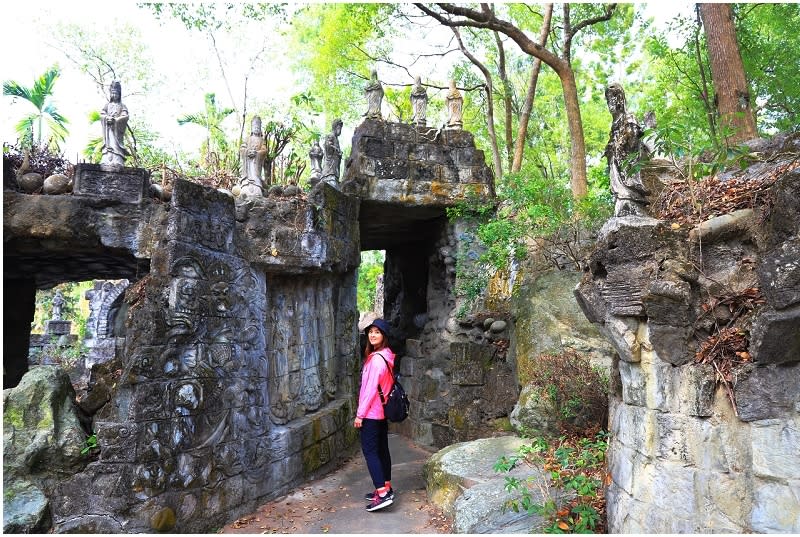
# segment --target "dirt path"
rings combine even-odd
[[[402,436],[390,434],[390,447],[393,465],[392,485],[396,492],[394,504],[382,510],[370,513],[365,510],[364,494],[371,491],[372,485],[361,452],[356,452],[339,470],[260,507],[257,511],[225,526],[219,533],[267,534],[272,533],[335,534],[428,533],[451,533],[452,523],[434,506],[428,503],[421,467],[431,454]]]

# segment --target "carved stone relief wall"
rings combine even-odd
[[[356,438],[347,426],[351,414],[355,344],[340,343],[342,339],[355,340],[355,269],[335,273],[283,276],[273,274],[238,253],[234,200],[222,192],[181,181],[175,187],[165,230],[151,261],[151,272],[126,292],[128,314],[121,380],[113,399],[95,416],[94,428],[101,446],[99,460],[60,486],[51,510],[57,531],[91,528],[99,532],[153,531],[165,511],[173,514],[175,532],[205,531],[266,499],[285,493],[291,486],[332,465]],[[308,263],[318,265],[331,260],[317,259]],[[298,220],[313,224],[313,219],[304,216]],[[323,210],[305,206],[300,211]]]

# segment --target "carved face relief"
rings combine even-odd
[[[175,283],[174,303],[173,307],[176,312],[193,313],[197,310],[199,297],[197,287],[198,284],[195,280],[186,278],[178,278]]]
[[[219,281],[221,282],[214,283],[211,288],[211,295],[213,306],[217,312],[223,313],[228,311],[230,308],[229,286],[227,282]]]
[[[174,394],[173,398],[173,402],[177,410],[185,410],[181,414],[187,414],[191,411],[197,409],[200,405],[202,401],[202,395],[199,387],[192,383],[185,383],[180,385]]]

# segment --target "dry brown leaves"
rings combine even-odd
[[[770,168],[757,175],[740,174],[722,182],[717,175],[707,177],[695,182],[680,181],[667,184],[653,205],[652,210],[656,218],[682,224],[696,224],[715,216],[726,214],[739,209],[752,208],[765,204],[768,200],[767,192],[779,177],[800,166],[800,160],[794,159]]]
[[[759,288],[751,287],[739,292],[732,292],[712,297],[700,306],[703,311],[703,315],[718,315],[720,309],[727,311],[727,326],[731,326],[739,317],[753,310],[759,305],[764,304],[765,300],[762,295]]]
[[[695,363],[711,364],[714,368],[716,382],[723,385],[730,400],[735,412],[738,416],[733,388],[737,368],[751,361],[751,357],[748,351],[749,342],[746,331],[738,325],[737,320],[750,312],[765,301],[758,288],[751,287],[739,293],[732,293],[718,297],[713,297],[701,306],[705,314],[712,314],[722,308],[728,312],[730,316],[726,326],[716,328],[716,332],[703,341],[695,355]]]

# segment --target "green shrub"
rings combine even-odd
[[[520,360],[518,367],[518,374],[521,383],[535,386],[538,392],[549,398],[556,410],[556,419],[562,431],[575,434],[590,435],[595,431],[606,427],[608,412],[608,399],[609,379],[602,370],[592,365],[589,360],[573,350],[568,349],[558,354],[542,354],[533,360]]]

